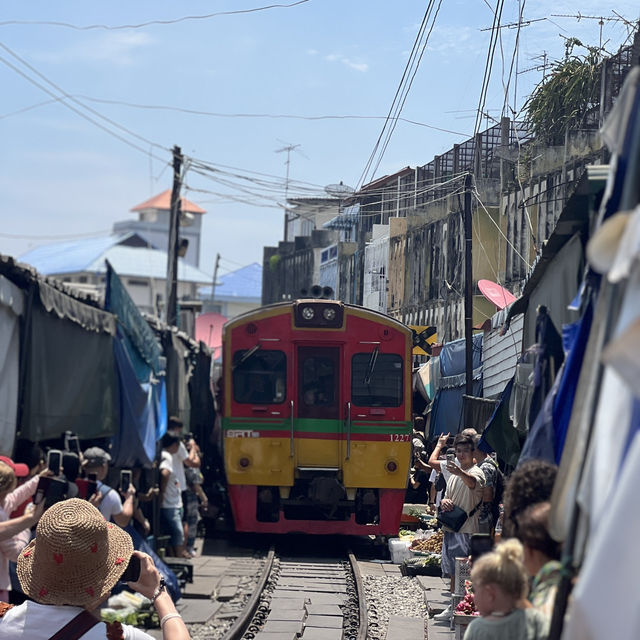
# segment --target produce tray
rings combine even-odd
[[[419,575],[432,576],[436,577],[442,575],[442,571],[440,566],[428,566],[406,565],[402,564],[404,565],[400,565],[400,570],[402,575],[411,577]]]

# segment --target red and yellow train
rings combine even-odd
[[[223,327],[223,432],[224,456],[229,495],[237,531],[248,532],[334,534],[397,534],[407,481],[411,444],[411,330],[404,325],[377,312],[331,300],[309,299],[271,305],[235,318]]]

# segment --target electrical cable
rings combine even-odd
[[[421,51],[408,84],[401,102],[397,109],[396,114],[392,120],[391,126],[387,132],[385,141],[375,166],[371,172],[372,177],[376,173],[384,156],[396,127],[399,118],[405,104],[413,83],[433,29],[443,0],[439,0],[431,25],[426,37]]]
[[[489,46],[487,51],[487,55],[482,85],[479,98],[478,107],[474,129],[474,139],[479,131],[488,90],[495,51],[496,46],[500,29],[500,22],[504,4],[504,0],[497,0],[496,5]]]
[[[81,94],[75,94],[76,97],[92,102],[115,105],[147,110],[162,110],[201,116],[220,118],[275,119],[292,119],[313,121],[354,119],[355,120],[386,120],[385,116],[373,116],[348,114],[342,115],[319,115],[307,116],[295,114],[242,113],[225,113],[215,112],[163,105],[153,105],[134,103],[125,101],[97,98]],[[397,118],[402,122],[460,136],[468,136],[468,134],[405,118]]]
[[[524,263],[527,267],[528,270],[532,267],[528,262],[518,251],[512,242],[508,238],[504,233],[500,227],[493,219],[487,210],[484,204],[480,198],[479,194],[476,186],[471,192],[477,200],[480,205],[496,228],[498,229],[499,233],[503,236],[507,243],[518,256],[522,259]]]
[[[153,147],[160,149],[164,151],[171,152],[169,148],[163,146],[151,141],[121,125],[90,107],[84,104],[69,94],[58,85],[49,79],[16,53],[0,41],[0,47],[33,73],[50,85],[57,91],[64,95],[63,96],[89,112],[121,130],[131,136]],[[59,99],[66,105],[63,99]]]
[[[204,20],[219,16],[229,15],[246,14],[268,10],[276,8],[291,8],[308,2],[311,0],[299,0],[290,4],[274,4],[250,9],[226,11],[200,15],[189,15],[174,19],[160,20],[154,20],[136,24],[129,24],[112,26],[103,24],[97,24],[81,26],[70,23],[57,21],[13,20],[9,20],[0,22],[0,26],[17,25],[40,26],[55,26],[68,28],[80,31],[89,30],[114,30],[137,29],[149,26],[158,25],[167,25],[194,20]]]
[[[356,190],[365,183],[370,168],[372,164],[389,122],[396,107],[396,103],[403,89],[404,84],[410,69],[414,62],[414,57],[417,51],[428,22],[429,17],[433,6],[434,0],[429,0],[428,4],[411,51],[403,72],[400,82],[397,88],[384,124],[363,171],[356,185]]]

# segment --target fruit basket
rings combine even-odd
[[[441,576],[441,557],[439,554],[425,553],[420,556],[404,560],[400,566],[400,571],[403,576],[415,576],[420,575],[437,576]]]

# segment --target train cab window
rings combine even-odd
[[[351,399],[354,405],[359,406],[396,407],[401,406],[403,399],[403,360],[401,356],[396,354],[380,354],[377,349],[372,352],[355,354],[352,359],[351,394]]]
[[[339,385],[340,379],[339,364],[340,352],[339,348],[333,347],[299,346],[297,352],[298,385],[297,396],[297,416],[303,418],[337,419],[339,414]]]
[[[258,404],[278,404],[284,402],[286,395],[286,357],[283,351],[254,349],[235,351],[233,358],[233,396],[235,401],[239,403]]]

